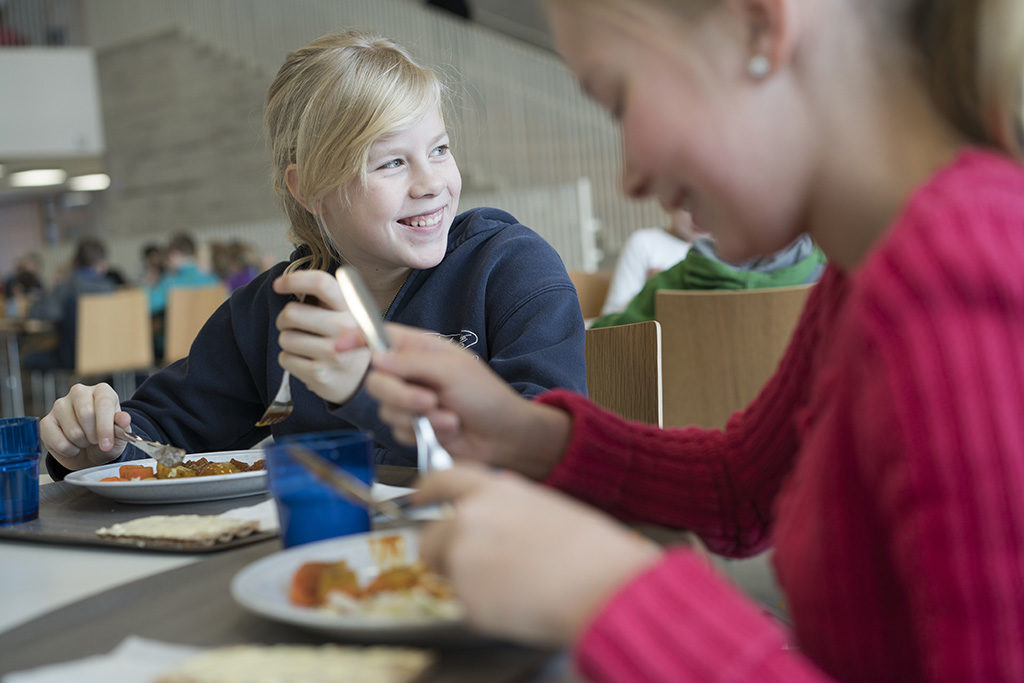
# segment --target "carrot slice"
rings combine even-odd
[[[130,480],[121,477],[113,476],[111,477],[107,477],[100,480],[102,482],[125,482]]]
[[[317,588],[320,576],[331,564],[324,562],[310,562],[302,565],[295,573],[289,591],[289,599],[293,604],[310,607],[318,606]]]
[[[154,478],[154,471],[150,466],[126,464],[119,467],[119,476],[124,479],[143,479]]]

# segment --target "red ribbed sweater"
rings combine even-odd
[[[776,624],[687,549],[669,551],[659,564],[631,580],[600,610],[577,645],[576,660],[583,674],[597,681],[985,681],[1024,681],[1024,169],[1010,160],[969,149],[914,193],[892,226],[855,272],[829,268],[811,296],[779,369],[756,400],[722,430],[663,430],[627,423],[572,394],[557,391],[539,399],[573,413],[572,443],[548,483],[623,517],[694,529],[716,553],[741,557],[775,545],[775,567],[792,615],[797,651],[783,649],[785,636]]]

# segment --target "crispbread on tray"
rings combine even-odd
[[[156,683],[256,683],[286,681],[301,683],[328,683],[356,681],[363,683],[406,683],[415,679],[433,662],[433,656],[426,651],[407,648],[342,646],[328,644],[320,646],[279,645],[268,646],[242,645],[214,649],[191,658],[176,669],[158,678]]]
[[[195,545],[201,547],[211,546],[247,536],[259,530],[258,522],[251,520],[240,520],[211,515],[185,514],[187,515],[156,515],[144,517],[98,529],[96,533],[99,537],[130,543],[144,543],[148,545],[173,544]]]

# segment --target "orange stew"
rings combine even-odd
[[[357,599],[365,599],[380,593],[392,591],[405,591],[416,588],[422,589],[435,598],[452,599],[451,587],[439,577],[432,573],[420,562],[385,569],[369,584],[361,587],[355,574],[343,559],[335,563],[321,562],[309,562],[302,565],[295,573],[289,591],[289,599],[293,604],[309,607],[319,607],[328,604],[328,593],[339,591]]]
[[[151,466],[132,464],[123,464],[119,469],[119,475],[115,477],[107,477],[100,480],[106,482],[124,482],[136,480],[155,479],[172,479],[203,476],[210,476],[263,470],[265,466],[264,460],[258,460],[250,464],[233,458],[229,461],[223,462],[211,461],[205,458],[184,461],[181,465],[171,468],[158,464],[155,469]]]

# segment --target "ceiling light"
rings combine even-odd
[[[70,189],[74,191],[95,191],[104,190],[108,188],[110,184],[110,179],[108,175],[103,173],[90,174],[73,177],[68,181]]]
[[[23,171],[10,174],[9,180],[9,184],[14,187],[28,187],[58,185],[62,184],[65,180],[67,175],[65,171],[60,169],[35,169],[33,170]]]

